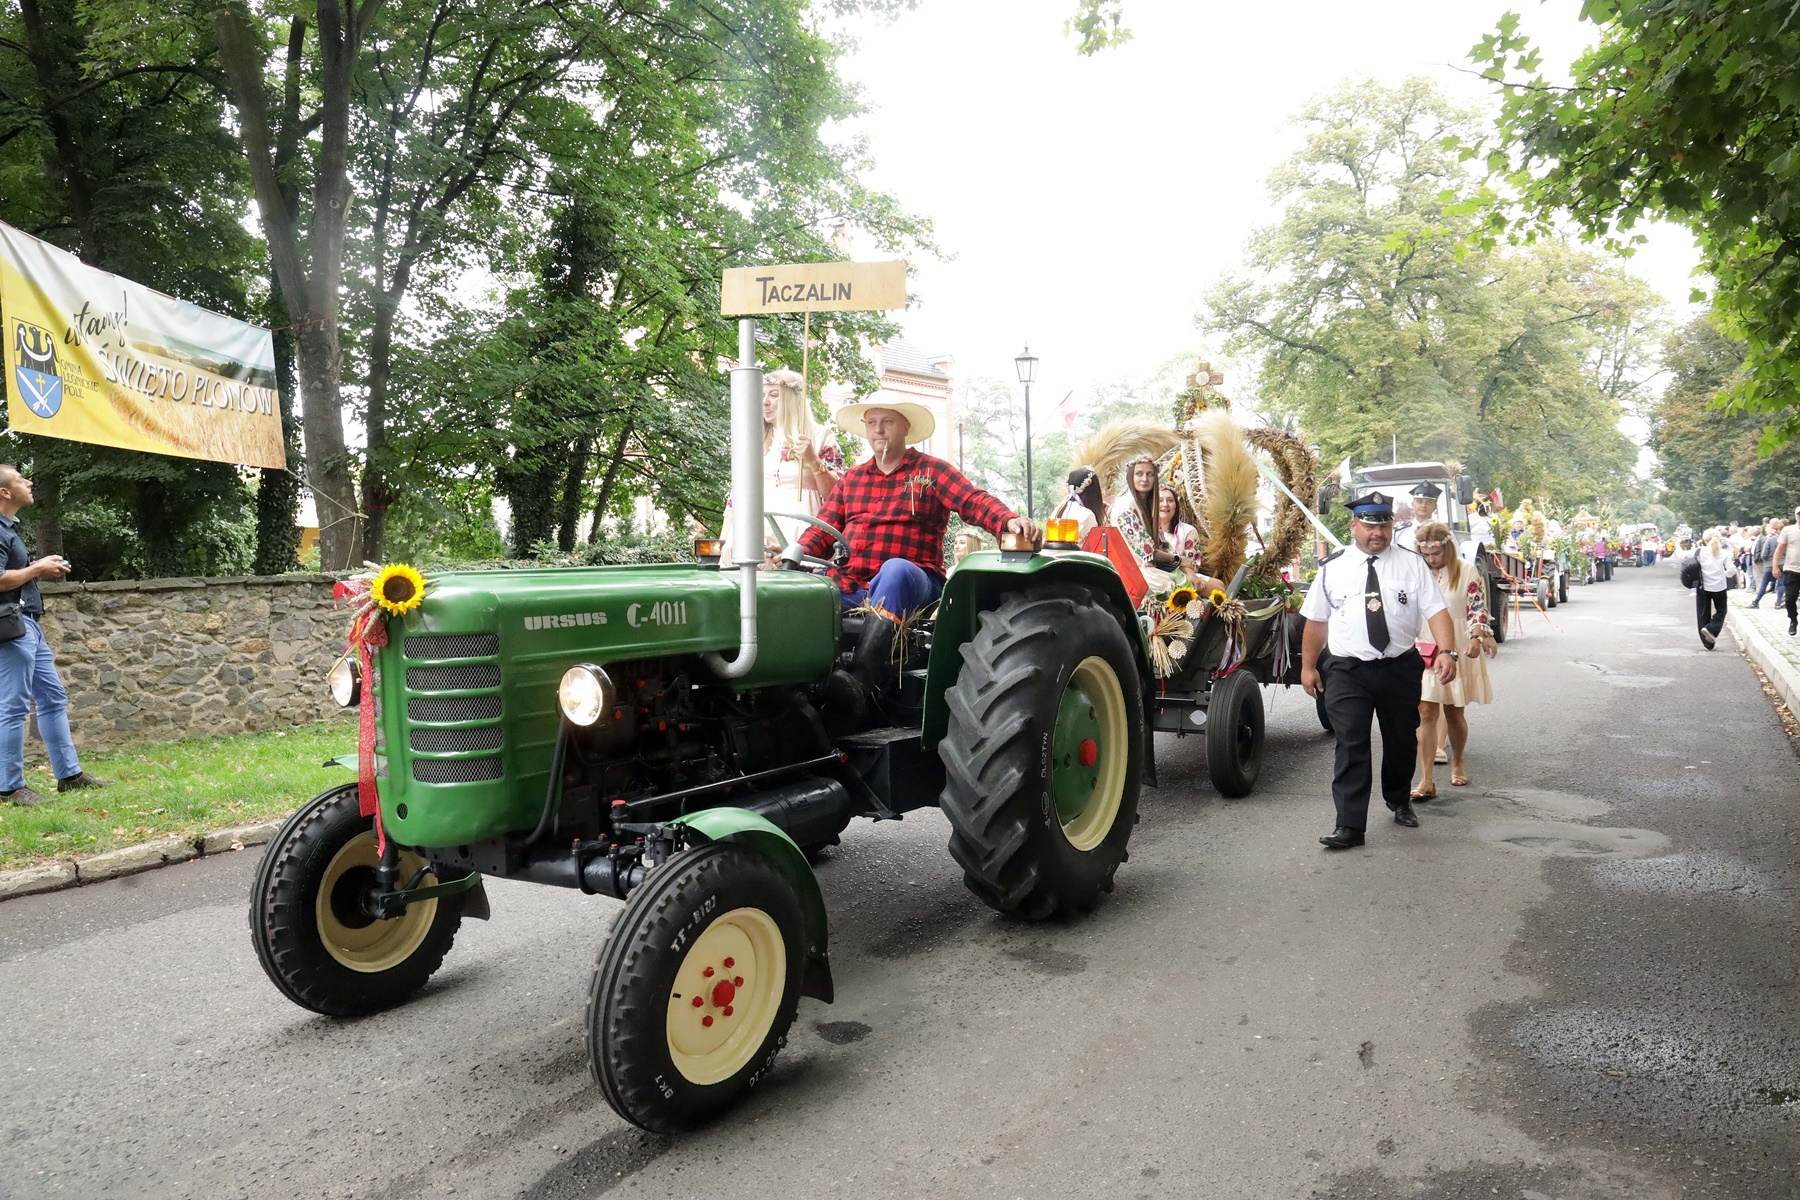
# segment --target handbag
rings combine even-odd
[[[24,615],[19,602],[0,603],[0,642],[8,642],[22,637],[26,631]]]
[[[1421,657],[1426,668],[1433,668],[1439,649],[1435,642],[1419,641],[1414,644]]]
[[[1697,588],[1701,582],[1702,570],[1697,558],[1690,558],[1684,561],[1680,569],[1680,581],[1683,587],[1690,590]]]

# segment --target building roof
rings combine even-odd
[[[905,341],[897,340],[883,344],[880,348],[883,371],[902,373],[935,380],[949,380],[949,375],[935,364],[915,346]]]

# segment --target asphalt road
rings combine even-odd
[[[1424,809],[1419,831],[1375,821],[1365,850],[1327,855],[1329,746],[1301,692],[1272,693],[1268,765],[1256,795],[1224,802],[1205,784],[1203,743],[1168,740],[1116,893],[1089,920],[1040,928],[999,919],[964,892],[936,812],[853,830],[820,870],[831,914],[838,1004],[805,1002],[780,1066],[744,1107],[705,1132],[671,1141],[623,1127],[590,1084],[579,1027],[586,982],[616,902],[505,882],[490,884],[495,920],[467,923],[442,973],[412,1005],[368,1020],[336,1023],[293,1008],[260,974],[243,914],[253,852],[0,906],[0,993],[6,1017],[0,1111],[0,1197],[621,1197],[1582,1197],[1800,1197],[1800,761],[1730,638],[1710,655],[1693,638],[1690,598],[1661,566],[1586,589],[1502,648],[1493,708],[1475,711],[1470,786]]]

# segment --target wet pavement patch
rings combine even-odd
[[[1550,820],[1495,820],[1481,823],[1475,829],[1475,836],[1481,840],[1519,851],[1552,856],[1651,856],[1663,853],[1669,846],[1668,837],[1651,830],[1589,826]]]
[[[1675,681],[1673,677],[1639,674],[1608,667],[1601,664],[1580,660],[1569,660],[1572,665],[1592,671],[1600,676],[1602,682],[1614,687],[1630,689],[1643,689],[1664,687]]]
[[[1631,860],[1613,860],[1593,865],[1596,881],[1630,891],[1658,896],[1762,895],[1772,891],[1772,884],[1764,874],[1750,865],[1729,858],[1701,853],[1677,853],[1650,858]]]
[[[675,1140],[634,1129],[619,1129],[595,1139],[544,1174],[518,1194],[520,1200],[557,1200],[564,1197],[594,1197],[605,1193],[639,1173],[676,1144]]]

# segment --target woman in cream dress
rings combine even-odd
[[[767,513],[788,512],[816,516],[822,501],[828,497],[843,467],[841,455],[816,426],[804,390],[803,376],[796,372],[784,370],[765,374],[763,403],[764,449],[763,507]],[[722,561],[729,564],[733,561],[731,505],[728,499],[723,526],[724,550]],[[777,520],[785,539],[790,540],[805,528],[799,522]],[[765,522],[765,550],[777,553],[783,548]]]
[[[1421,782],[1412,793],[1413,800],[1429,800],[1435,796],[1434,759],[1447,727],[1450,744],[1450,784],[1463,787],[1469,783],[1464,760],[1469,734],[1466,713],[1467,705],[1492,703],[1492,691],[1485,660],[1495,648],[1486,610],[1484,586],[1478,573],[1458,556],[1448,527],[1436,521],[1421,528],[1417,535],[1417,551],[1424,557],[1445,600],[1454,625],[1460,659],[1455,679],[1447,685],[1438,682],[1435,671],[1426,670],[1421,696],[1418,741]]]

